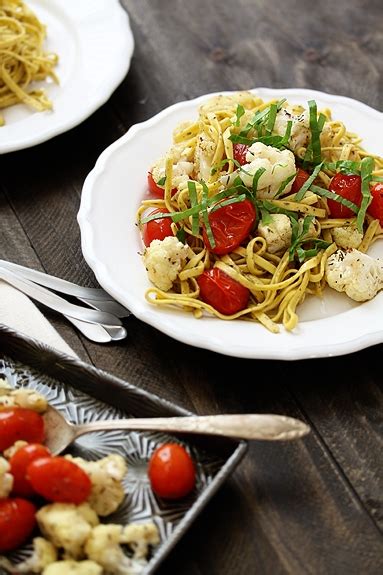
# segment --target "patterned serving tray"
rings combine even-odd
[[[68,451],[89,460],[99,458],[111,453],[119,453],[127,460],[128,470],[125,482],[126,497],[117,512],[105,519],[109,522],[125,524],[134,521],[141,522],[153,521],[159,529],[161,542],[154,550],[148,565],[142,574],[148,575],[154,572],[162,560],[179,539],[214,493],[239,462],[246,451],[246,443],[215,438],[188,436],[171,436],[160,433],[115,431],[91,433],[78,439]],[[23,386],[35,389],[45,395],[51,404],[62,412],[72,422],[81,423],[103,419],[110,419],[126,417],[143,417],[187,415],[187,411],[80,361],[61,354],[44,345],[14,332],[0,325],[0,377],[5,376],[12,386]],[[180,442],[188,449],[196,462],[197,474],[196,490],[188,497],[178,501],[167,502],[155,496],[151,490],[147,474],[147,463],[153,450],[162,443],[169,440]],[[23,560],[30,554],[30,546],[26,546],[9,555],[12,562]]]

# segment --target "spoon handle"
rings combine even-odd
[[[122,429],[133,430],[145,430],[214,435],[249,440],[255,439],[260,440],[292,440],[305,436],[310,430],[309,426],[297,419],[280,415],[268,414],[231,414],[225,415],[194,416],[163,418],[143,418],[94,422],[76,426],[76,437],[90,432]]]

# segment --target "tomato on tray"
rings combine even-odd
[[[9,498],[0,500],[0,552],[6,552],[14,550],[25,542],[31,534],[35,526],[36,522],[35,516],[36,508],[31,502],[21,498]]]
[[[31,462],[37,459],[49,457],[51,456],[50,451],[43,444],[32,443],[18,449],[12,456],[9,461],[10,467],[10,471],[14,478],[13,491],[12,489],[13,494],[27,497],[32,496],[35,492],[30,482],[26,476],[27,468]]]
[[[162,240],[169,236],[174,236],[171,226],[172,222],[171,218],[158,218],[143,224],[142,229],[142,234],[144,245],[149,248],[151,242],[155,239]],[[158,213],[169,213],[168,209],[162,208],[153,210],[150,214],[151,215]]]
[[[297,173],[292,185],[291,189],[291,193],[296,194],[294,193],[300,192],[299,191],[310,176],[310,174],[304,170],[300,168],[298,168]]]
[[[35,492],[41,495],[48,500],[56,502],[79,504],[83,502],[89,497],[92,485],[90,478],[77,464],[63,457],[57,456],[37,459],[28,465],[26,475]]]
[[[42,443],[45,437],[43,417],[35,411],[19,407],[0,408],[0,451],[3,451],[14,444],[17,440],[24,440],[28,442]]]
[[[352,202],[360,207],[362,199],[361,184],[361,179],[360,175],[346,174],[339,172],[332,179],[329,186],[329,190]],[[332,199],[327,199],[327,201],[331,216],[334,218],[345,218],[354,217],[355,213],[351,209]]]
[[[215,242],[215,246],[211,247],[204,225],[203,230],[203,240],[209,251],[218,255],[223,255],[231,252],[243,242],[249,234],[253,226],[256,219],[256,211],[253,203],[246,198],[245,200],[227,205],[217,209],[209,214],[209,222]]]
[[[231,315],[236,313],[247,307],[250,293],[248,289],[216,267],[204,271],[197,279],[200,290],[200,296],[203,301],[211,306],[219,312],[225,315]]]
[[[371,190],[372,200],[367,210],[368,213],[374,218],[379,220],[381,226],[383,226],[383,183],[376,183]]]
[[[184,447],[175,443],[167,443],[157,448],[153,453],[149,462],[148,473],[153,492],[160,497],[166,499],[176,499],[181,498],[189,494],[195,488],[196,478],[195,466],[191,457]]]

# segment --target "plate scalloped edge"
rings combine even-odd
[[[112,281],[105,262],[99,259],[94,244],[94,233],[92,221],[92,195],[94,186],[99,176],[104,173],[113,154],[134,139],[136,135],[157,125],[182,108],[194,108],[210,97],[221,94],[233,94],[239,90],[230,90],[207,94],[188,101],[179,102],[168,107],[149,119],[133,126],[121,137],[104,150],[84,182],[78,220],[80,226],[82,251],[85,259],[94,272],[101,286],[118,301],[129,308],[136,317],[175,339],[187,344],[230,356],[253,359],[266,359],[293,360],[336,356],[354,352],[379,343],[383,342],[383,318],[379,326],[376,313],[383,294],[379,294],[375,299],[337,316],[311,321],[301,322],[294,334],[284,331],[277,335],[271,334],[261,326],[250,322],[240,321],[241,329],[233,329],[232,338],[222,335],[226,330],[214,330],[206,336],[210,329],[211,324],[222,321],[214,318],[205,318],[204,329],[187,331],[184,312],[170,312],[166,314],[147,303],[142,295],[142,302],[130,298]],[[362,113],[377,120],[383,121],[383,114],[363,103],[344,96],[338,96],[313,90],[301,89],[272,89],[261,87],[250,90],[265,98],[280,95],[319,99],[329,105],[340,104],[352,109],[357,109]],[[188,317],[192,321],[197,323],[203,321]],[[357,326],[365,326],[364,331]],[[334,319],[343,316],[341,321]],[[247,328],[252,325],[252,332]]]

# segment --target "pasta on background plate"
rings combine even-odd
[[[38,83],[49,78],[58,84],[58,79],[53,69],[58,64],[58,55],[51,53],[45,52],[43,46],[46,35],[46,28],[22,0],[0,0],[0,110],[16,104],[23,103],[38,111],[51,110],[53,105],[46,95],[43,89],[36,87]],[[0,114],[0,126],[4,124],[4,119]]]
[[[276,334],[281,324],[288,330],[293,330],[298,322],[297,308],[308,295],[322,296],[327,285],[358,301],[366,301],[374,297],[383,286],[383,263],[365,254],[372,244],[383,236],[383,159],[364,150],[359,135],[349,132],[343,123],[333,118],[330,109],[318,111],[316,101],[310,100],[305,107],[282,100],[265,101],[250,92],[239,92],[232,95],[214,96],[199,107],[198,118],[175,127],[172,144],[166,155],[149,167],[148,184],[150,197],[142,201],[137,216],[145,246],[143,261],[153,286],[145,292],[147,301],[158,306],[176,306],[199,318],[205,313],[227,320],[242,319],[259,322]]]

